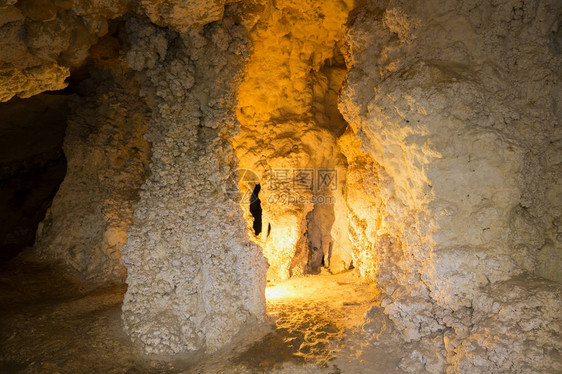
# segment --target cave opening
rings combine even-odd
[[[252,226],[254,231],[254,235],[257,236],[262,232],[262,214],[261,201],[259,198],[259,193],[261,189],[261,185],[257,183],[251,193],[250,202],[250,212],[253,218],[253,222]],[[270,230],[270,226],[268,226],[268,235]]]
[[[6,262],[34,244],[39,223],[43,220],[66,174],[67,162],[62,148],[69,108],[70,97],[63,91],[51,91],[27,99],[13,98],[7,102],[0,103],[0,219],[3,223],[0,229],[0,260]]]
[[[335,12],[336,4],[330,1],[318,6],[333,18],[327,29],[313,27],[302,15],[293,15],[293,32],[282,34],[284,19],[273,15],[253,42],[253,53],[247,64],[245,76],[237,91],[238,102],[237,115],[241,133],[232,140],[241,172],[239,184],[241,194],[252,194],[251,204],[241,204],[251,240],[260,246],[269,265],[266,276],[265,296],[267,313],[281,321],[276,331],[295,343],[281,348],[291,350],[290,354],[316,361],[329,360],[329,341],[337,338],[344,330],[360,320],[372,302],[375,285],[371,272],[376,266],[375,258],[364,255],[372,245],[364,238],[365,228],[359,229],[361,219],[353,210],[358,201],[368,201],[363,186],[362,169],[355,166],[357,157],[366,158],[354,133],[340,111],[339,104],[349,69],[345,58],[346,42],[339,36],[347,19],[347,12]],[[250,169],[260,184],[248,184],[244,175]],[[324,339],[314,333],[330,328],[329,339]],[[292,48],[298,49],[300,54],[298,58],[286,52]],[[380,210],[372,209],[367,213],[373,217],[382,214]],[[345,312],[350,318],[345,321],[335,316]],[[364,214],[366,207],[361,206],[357,210]]]

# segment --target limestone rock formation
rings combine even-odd
[[[66,87],[65,79],[70,75],[70,68],[81,65],[88,56],[90,47],[96,43],[99,37],[104,36],[108,30],[108,20],[121,16],[132,8],[129,1],[88,1],[14,0],[0,3],[0,35],[2,35],[2,49],[0,53],[0,101],[6,101],[15,95],[24,98],[32,96],[46,90],[57,90]]]
[[[228,18],[192,34],[165,33],[170,45],[165,57],[154,64],[141,66],[136,58],[130,62],[137,69],[143,68],[147,78],[142,91],[152,105],[153,115],[146,135],[152,146],[150,170],[151,174],[143,186],[139,203],[135,207],[135,221],[130,230],[127,243],[122,250],[128,273],[127,280],[128,288],[123,307],[124,328],[146,352],[172,354],[197,350],[213,352],[232,340],[246,324],[263,320],[265,316],[265,274],[267,265],[259,247],[250,241],[239,203],[226,191],[238,188],[235,184],[228,185],[230,173],[236,173],[236,160],[228,140],[237,130],[234,114],[235,80],[247,56],[247,42],[244,29]],[[158,31],[144,32],[148,25],[131,20],[128,26],[129,34],[157,35]],[[142,46],[148,42],[139,40]]]
[[[349,34],[351,67],[340,107],[344,116],[361,142],[361,147],[387,176],[371,184],[381,200],[382,226],[398,250],[382,250],[377,276],[384,295],[382,305],[407,339],[419,339],[434,332],[453,328],[457,340],[473,340],[480,323],[487,326],[498,318],[479,302],[482,287],[493,291],[495,284],[525,272],[555,278],[549,264],[558,262],[561,254],[559,243],[543,241],[544,233],[554,230],[560,198],[549,178],[558,172],[545,165],[543,155],[550,154],[560,138],[556,107],[553,103],[561,61],[550,41],[550,31],[556,22],[556,4],[548,1],[536,1],[532,6],[515,1],[502,3],[460,2],[456,3],[395,1],[371,5],[356,17]],[[471,350],[471,361],[478,369],[470,369],[459,361],[451,367],[458,371],[482,370],[490,372],[509,370],[532,372],[530,360],[540,359],[543,372],[556,371],[556,357],[550,353],[556,344],[554,335],[546,325],[536,327],[536,333],[543,336],[533,358],[523,354],[510,354],[508,370],[489,350]],[[533,285],[549,296],[536,302],[548,310],[547,300],[556,299],[560,284],[544,282]],[[522,325],[525,313],[518,310],[506,318]],[[507,346],[516,345],[520,336],[509,334],[502,337]],[[499,322],[486,333],[499,337],[504,328]],[[378,234],[367,236],[367,245],[381,246]],[[542,246],[549,251],[548,260],[539,252]],[[392,255],[392,265],[383,258]],[[552,186],[548,193],[541,186]]]
[[[337,146],[337,137],[345,130],[346,124],[337,111],[337,95],[343,81],[345,68],[340,49],[346,30],[345,24],[353,5],[352,1],[298,2],[288,0],[270,4],[269,9],[263,13],[249,34],[253,42],[252,54],[247,64],[243,81],[238,89],[238,104],[237,117],[241,124],[240,135],[233,140],[240,167],[254,172],[260,179],[264,234],[254,240],[262,246],[270,264],[268,279],[277,280],[304,273],[310,265],[308,258],[315,255],[308,248],[317,248],[319,261],[324,257],[326,266],[339,271],[346,269],[352,264],[352,257],[348,248],[347,225],[341,218],[346,216],[343,199],[345,180],[345,160]],[[318,189],[318,173],[322,170],[334,171],[339,179],[331,189]],[[242,193],[248,194],[248,186],[241,185]],[[246,210],[247,221],[254,220]],[[333,212],[340,208],[342,215]]]
[[[190,26],[202,26],[215,21],[221,20],[224,12],[224,6],[227,0],[215,0],[204,2],[190,0],[186,1],[178,0],[166,0],[162,1],[140,0],[141,6],[145,9],[145,13],[153,23],[163,26],[171,26],[178,31],[185,32]]]
[[[67,86],[65,79],[69,77],[71,69],[81,66],[89,55],[89,50],[99,39],[107,34],[111,21],[134,11],[148,16],[154,23],[184,32],[190,27],[199,27],[222,18],[225,3],[233,1],[215,0],[210,2],[167,0],[158,1],[132,0],[3,0],[0,4],[0,40],[0,101],[6,101],[15,96],[26,98],[47,90],[58,90]]]
[[[138,198],[138,191],[145,178],[145,171],[148,155],[148,143],[143,137],[146,130],[149,112],[139,93],[139,85],[129,76],[115,76],[115,71],[100,69],[85,85],[93,85],[84,89],[91,95],[75,100],[73,113],[69,116],[63,148],[67,159],[67,173],[44,220],[38,228],[35,248],[40,258],[47,262],[59,262],[64,264],[76,278],[91,284],[123,283],[126,276],[126,270],[121,260],[121,247],[127,240],[127,230],[133,219],[133,204]]]
[[[562,187],[561,4],[555,0],[474,0],[270,1],[190,0],[90,1],[22,0],[1,3],[0,101],[64,87],[66,77],[82,77],[83,96],[73,102],[63,149],[68,160],[68,172],[38,233],[36,249],[46,261],[61,261],[91,284],[128,282],[122,313],[125,330],[146,353],[171,355],[194,351],[213,353],[244,334],[244,327],[265,322],[265,282],[356,268],[363,279],[377,284],[379,305],[367,313],[362,333],[368,344],[402,344],[410,350],[396,366],[404,372],[551,373],[561,371]],[[316,190],[319,171],[334,171],[333,184]],[[261,199],[258,209],[247,200],[251,196]]]
[[[466,338],[460,338],[454,334],[446,334],[445,343],[449,361],[457,372],[475,372],[484,371],[505,373],[516,371],[531,373],[543,373],[558,372],[562,370],[562,363],[559,355],[562,348],[559,337],[560,331],[560,315],[562,295],[560,287],[554,287],[551,282],[527,276],[519,276],[506,281],[487,286],[474,299],[474,313],[471,321],[473,325]]]

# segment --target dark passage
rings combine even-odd
[[[27,99],[14,98],[7,102],[0,104],[0,223],[0,261],[10,260],[24,249],[33,245],[38,224],[44,217],[66,173],[66,161],[62,147],[66,126],[66,118],[69,112],[68,105],[70,96],[61,91],[44,93]]]
[[[253,226],[254,232],[256,236],[260,234],[262,230],[262,213],[261,202],[259,198],[259,193],[261,189],[261,184],[256,184],[252,193],[250,201],[250,212],[254,219]]]

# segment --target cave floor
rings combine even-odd
[[[60,277],[56,269],[26,264],[11,263],[0,267],[0,373],[389,373],[398,372],[397,366],[404,349],[396,344],[373,344],[366,340],[362,325],[365,313],[376,301],[376,291],[373,285],[362,283],[354,272],[332,275],[317,275],[298,278],[267,287],[267,311],[271,322],[269,327],[261,329],[249,326],[246,336],[260,336],[253,344],[234,344],[215,354],[204,358],[196,354],[176,360],[146,359],[122,331],[120,312],[125,287],[121,286],[87,290]]]

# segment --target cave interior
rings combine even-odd
[[[562,373],[562,4],[556,0],[427,0],[227,0],[205,2],[194,0],[11,0],[0,3],[0,219],[0,373]]]

